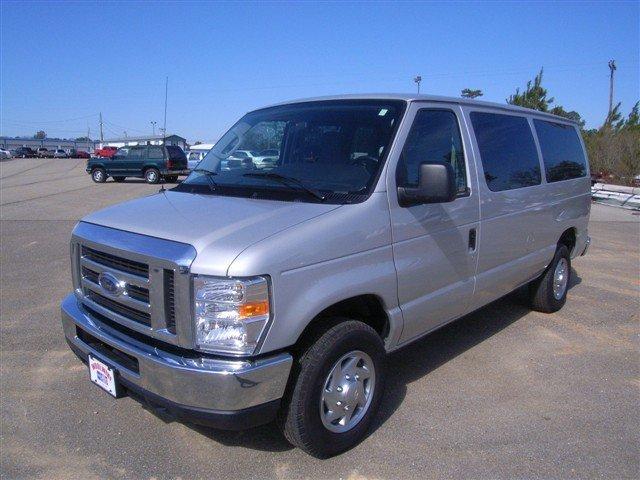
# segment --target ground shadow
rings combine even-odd
[[[528,304],[528,287],[523,287],[508,295],[468,315],[461,318],[390,355],[388,359],[388,371],[392,371],[394,375],[388,375],[384,398],[378,414],[373,422],[369,435],[373,433],[390,418],[403,402],[407,391],[407,385],[427,375],[432,371],[478,344],[488,339],[520,319],[531,311]],[[241,432],[224,431],[193,425],[188,426],[203,435],[226,446],[240,446],[252,449],[276,452],[289,450],[293,448],[284,438],[276,426],[272,423]],[[168,414],[158,411],[147,405],[146,408],[166,422],[175,421]],[[569,288],[570,289],[581,283],[581,279],[573,268]]]
[[[110,177],[106,183],[111,184],[147,184],[146,180],[143,178],[128,177],[122,182],[117,182]],[[152,185],[176,185],[182,182],[183,179],[178,178],[175,182],[170,182],[165,180]]]

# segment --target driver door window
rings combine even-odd
[[[424,109],[418,111],[404,146],[396,171],[396,177],[397,185],[401,187],[417,187],[419,179],[419,166],[423,163],[449,163],[453,167],[458,194],[466,194],[468,185],[462,141],[456,116],[453,111],[441,109]]]

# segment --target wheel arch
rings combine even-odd
[[[304,349],[309,343],[337,324],[350,320],[357,320],[373,328],[384,342],[388,337],[391,331],[391,319],[385,307],[383,299],[379,295],[373,294],[360,294],[336,302],[326,307],[311,319],[299,335],[294,345],[294,350]]]
[[[568,249],[571,256],[573,255],[573,251],[576,245],[577,239],[577,228],[572,226],[566,229],[560,236],[558,241],[558,245],[565,245]]]

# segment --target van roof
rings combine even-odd
[[[328,96],[324,96],[299,99],[277,103],[269,106],[275,106],[299,103],[339,100],[400,100],[408,102],[442,102],[496,109],[521,113],[531,114],[577,125],[579,124],[574,120],[549,113],[518,106],[458,97],[452,97],[432,95],[423,95],[395,93],[388,93],[378,94],[355,94]]]

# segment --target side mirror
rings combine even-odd
[[[421,163],[419,173],[419,182],[418,187],[414,188],[408,187],[398,187],[398,194],[399,204],[404,207],[422,204],[435,203],[444,203],[453,201],[456,196],[455,176],[452,166],[447,163]]]

